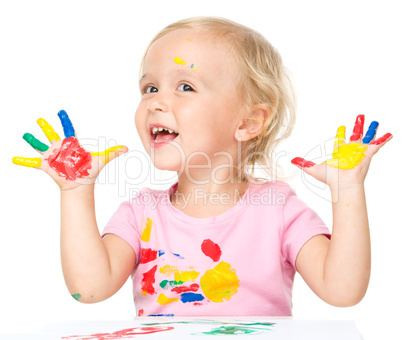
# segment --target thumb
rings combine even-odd
[[[291,163],[295,165],[301,169],[306,173],[314,177],[318,177],[315,170],[316,170],[316,167],[315,167],[317,164],[311,161],[308,161],[300,157],[296,157],[291,160]]]
[[[96,157],[100,157],[101,161],[105,164],[117,157],[127,152],[128,148],[126,146],[120,145],[118,146],[113,147],[101,152],[91,153],[91,156]]]

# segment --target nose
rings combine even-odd
[[[169,107],[165,98],[159,93],[155,94],[154,94],[151,99],[150,98],[147,104],[147,109],[151,112],[167,112]]]

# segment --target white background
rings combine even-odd
[[[0,5],[0,134],[3,145],[3,155],[1,159],[0,310],[0,332],[36,332],[49,322],[76,320],[123,320],[132,318],[135,314],[130,281],[114,296],[107,301],[92,305],[81,304],[72,299],[64,284],[59,256],[59,190],[49,177],[38,171],[13,165],[10,160],[14,156],[36,157],[37,153],[20,137],[28,131],[43,141],[47,141],[35,121],[42,116],[61,133],[57,113],[61,108],[68,112],[83,143],[96,149],[116,143],[128,145],[131,153],[110,164],[103,172],[96,190],[96,207],[98,224],[101,229],[121,202],[129,197],[131,191],[145,186],[167,188],[173,180],[170,173],[154,172],[148,164],[141,169],[139,156],[145,154],[134,127],[134,112],[139,101],[138,72],[141,57],[148,43],[157,32],[171,22],[188,17],[202,15],[223,16],[258,30],[280,51],[286,65],[292,72],[298,96],[298,121],[293,135],[279,147],[280,163],[289,174],[297,170],[291,185],[296,188],[298,195],[320,214],[329,227],[333,226],[329,190],[305,176],[289,162],[293,157],[300,156],[318,161],[326,158],[330,151],[325,145],[334,135],[339,125],[346,125],[349,137],[357,114],[366,114],[366,128],[371,120],[380,121],[379,136],[391,131],[395,137],[374,158],[366,182],[366,191],[372,239],[372,275],[367,295],[361,303],[352,308],[338,308],[327,305],[314,295],[300,277],[295,277],[293,317],[301,319],[353,319],[366,339],[393,338],[399,334],[401,296],[400,253],[402,236],[400,191],[401,111],[400,101],[402,87],[401,12],[396,1],[227,1],[198,1],[2,1]],[[156,179],[169,178],[158,186],[151,183],[151,172]]]

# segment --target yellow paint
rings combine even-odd
[[[50,142],[55,141],[57,141],[61,139],[59,135],[55,132],[51,125],[44,119],[43,118],[39,118],[37,121],[38,125],[39,125]]]
[[[337,131],[335,139],[334,148],[334,152],[335,150],[335,149],[339,144],[343,144],[345,140],[345,126],[340,126]]]
[[[194,271],[183,271],[175,273],[174,280],[177,282],[181,281],[182,282],[186,282],[191,280],[195,280],[199,275],[201,273]]]
[[[99,156],[104,164],[109,162],[112,158],[114,158],[117,152],[124,148],[124,146],[121,145],[113,147],[101,152],[97,152],[91,153],[92,158],[93,157],[95,157]]]
[[[141,228],[141,240],[145,241],[143,242],[149,242],[151,233],[153,222],[150,218],[144,218]]]
[[[208,299],[214,302],[222,302],[225,300],[229,300],[235,293],[236,295],[239,285],[239,280],[234,269],[232,268],[230,264],[222,261],[218,264],[213,269],[207,270],[200,280],[201,287],[204,293]]]
[[[199,275],[201,273],[194,271],[179,271],[177,267],[175,266],[165,265],[159,269],[160,273],[164,274],[168,276],[174,275],[174,281],[179,282],[183,282],[183,283],[191,280],[195,280]]]
[[[171,298],[167,297],[162,293],[161,293],[158,298],[157,302],[162,305],[166,305],[173,302],[177,302],[178,300],[178,298]]]
[[[192,68],[195,72],[197,68],[197,66],[196,65],[192,65],[191,69]]]
[[[187,64],[186,63],[186,61],[178,57],[175,57],[174,59],[175,63],[183,65]]]
[[[167,276],[171,276],[171,275],[179,272],[178,268],[175,266],[165,265],[159,269],[160,273],[165,274]]]
[[[326,164],[331,167],[343,169],[351,169],[359,165],[365,157],[365,152],[367,149],[367,145],[355,142],[346,144],[342,144],[335,148],[332,156],[333,158],[325,161],[321,164]]]
[[[41,158],[33,158],[17,157],[13,157],[12,161],[14,164],[23,166],[28,167],[40,167],[41,165]]]

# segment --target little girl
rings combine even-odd
[[[136,197],[121,204],[100,235],[96,221],[94,205],[94,184],[99,173],[107,162],[129,150],[123,145],[99,153],[89,153],[78,144],[72,124],[64,111],[59,112],[66,138],[62,140],[44,119],[37,120],[51,143],[50,148],[28,133],[23,137],[43,155],[34,159],[14,157],[14,163],[43,169],[56,181],[61,191],[61,249],[63,273],[70,293],[80,302],[89,303],[105,300],[117,292],[131,274],[133,280],[134,298],[138,316],[241,315],[288,316],[292,315],[292,288],[295,272],[299,272],[308,285],[321,299],[334,306],[350,306],[359,302],[365,294],[370,277],[370,239],[364,189],[364,180],[372,157],[393,135],[388,134],[374,141],[378,124],[374,121],[363,139],[364,116],[358,116],[350,142],[345,141],[345,127],[339,128],[332,159],[318,165],[296,157],[292,162],[310,175],[328,185],[333,195],[333,224],[332,235],[319,216],[299,199],[288,184],[273,180],[270,168],[272,151],[276,144],[290,134],[295,120],[295,104],[291,83],[278,53],[262,35],[244,26],[222,18],[199,17],[180,21],[165,27],[150,43],[142,61],[140,77],[141,99],[135,117],[136,127],[143,144],[157,169],[177,171],[179,181],[166,190],[143,189]],[[264,164],[269,180],[256,178],[254,168]]]

